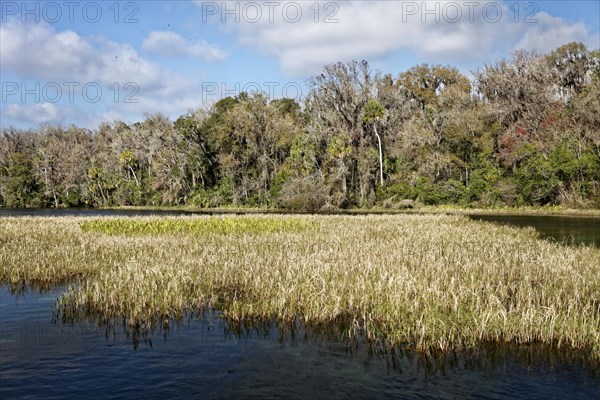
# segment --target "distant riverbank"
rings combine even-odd
[[[558,206],[554,207],[509,207],[487,208],[464,208],[456,206],[426,206],[402,209],[372,208],[328,209],[327,211],[309,212],[304,212],[273,208],[233,207],[203,208],[184,206],[179,207],[175,206],[148,207],[126,206],[115,207],[97,208],[101,210],[141,210],[164,211],[180,210],[186,212],[229,213],[237,214],[246,213],[300,214],[394,214],[415,213],[434,214],[438,213],[449,214],[478,214],[497,215],[501,214],[520,215],[577,216],[594,217],[600,218],[600,209],[571,209]]]

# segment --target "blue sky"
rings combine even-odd
[[[591,49],[600,48],[600,2],[596,1],[367,1],[108,1],[4,1],[0,2],[0,33],[1,127],[29,128],[44,123],[68,125],[75,124],[93,129],[100,123],[119,119],[129,123],[143,119],[145,114],[160,112],[172,118],[198,107],[207,107],[224,96],[244,89],[264,91],[276,98],[286,96],[300,98],[306,94],[306,79],[321,71],[323,65],[333,62],[366,59],[374,68],[395,75],[420,63],[455,65],[466,74],[487,63],[506,57],[519,48],[547,52],[569,41],[582,41]]]

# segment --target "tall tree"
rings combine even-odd
[[[384,117],[385,111],[381,104],[376,100],[371,100],[365,105],[364,112],[364,119],[367,123],[372,125],[376,137],[378,141],[379,156],[380,178],[380,185],[383,186],[384,184],[383,167],[383,160],[382,141],[380,136],[377,130],[377,126],[380,120]]]
[[[342,63],[331,64],[324,67],[324,72],[309,81],[311,89],[308,97],[307,110],[310,116],[310,128],[321,140],[324,148],[333,147],[345,148],[344,141],[349,143],[349,151],[327,150],[326,154],[336,154],[331,165],[337,165],[333,174],[339,178],[332,180],[338,187],[331,187],[332,191],[337,192],[335,198],[339,198],[338,205],[356,202],[355,198],[357,191],[360,196],[359,202],[364,203],[372,190],[369,186],[368,169],[359,169],[359,164],[362,154],[364,134],[363,129],[363,109],[372,93],[374,81],[368,63],[364,61],[360,62],[353,61],[346,64]]]

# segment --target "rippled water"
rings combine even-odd
[[[60,290],[42,294],[29,291],[14,297],[6,286],[0,286],[0,398],[80,399],[85,398],[318,398],[430,398],[440,399],[473,398],[505,399],[509,398],[600,399],[600,374],[577,357],[534,346],[491,347],[486,356],[478,358],[450,357],[444,362],[430,360],[408,353],[396,356],[370,354],[366,346],[349,346],[344,340],[315,335],[280,338],[280,332],[275,326],[268,329],[252,329],[236,335],[218,315],[182,322],[167,333],[156,332],[134,346],[132,338],[119,329],[107,334],[105,329],[89,323],[65,324],[53,321],[53,305]]]

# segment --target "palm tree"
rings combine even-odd
[[[384,185],[383,170],[383,164],[382,143],[381,138],[377,131],[377,125],[380,119],[384,116],[385,110],[383,106],[376,100],[369,100],[363,109],[365,122],[373,124],[374,132],[378,140],[379,154],[380,180],[381,187]]]

